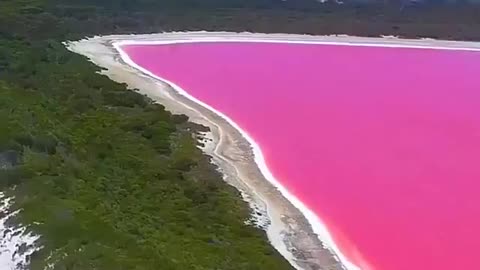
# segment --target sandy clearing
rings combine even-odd
[[[452,50],[480,50],[480,44],[472,42],[441,41],[429,39],[409,40],[392,37],[372,38],[341,36],[319,36],[274,34],[212,32],[175,32],[169,33],[142,35],[124,35],[102,36],[66,43],[71,51],[87,56],[92,62],[107,69],[101,72],[117,82],[127,83],[129,87],[138,89],[173,112],[186,114],[194,122],[210,127],[211,131],[208,135],[212,143],[208,143],[201,150],[210,155],[223,173],[226,181],[241,191],[244,198],[249,203],[257,217],[257,224],[262,224],[273,246],[297,269],[370,269],[368,265],[356,266],[343,256],[321,221],[297,199],[289,194],[271,175],[264,161],[258,145],[229,118],[205,104],[188,95],[185,91],[174,84],[157,77],[132,63],[126,55],[118,51],[119,46],[129,44],[164,44],[194,42],[277,42],[363,46],[441,49]]]
[[[20,210],[15,211],[11,211],[10,207],[11,207],[14,201],[14,198],[8,197],[2,192],[0,192],[0,269],[24,269],[30,262],[29,256],[41,248],[35,245],[37,241],[40,237],[28,231],[26,227],[21,225],[17,226],[12,226],[9,221],[18,214]]]

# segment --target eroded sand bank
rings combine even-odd
[[[127,83],[131,88],[136,88],[153,99],[164,105],[172,112],[186,114],[193,121],[210,127],[211,133],[207,135],[211,138],[211,143],[207,143],[203,150],[213,157],[214,161],[221,169],[225,176],[225,180],[239,189],[258,215],[257,219],[266,229],[268,236],[274,247],[298,269],[339,269],[343,267],[349,269],[369,269],[368,265],[355,266],[345,258],[332,240],[322,222],[277,183],[269,173],[257,145],[232,122],[225,116],[191,97],[172,83],[163,81],[131,63],[126,55],[121,55],[117,49],[123,44],[159,44],[188,42],[237,41],[313,43],[322,44],[337,44],[361,46],[402,47],[422,47],[461,50],[480,50],[480,46],[476,43],[428,40],[402,40],[394,38],[365,38],[341,36],[323,36],[319,37],[302,35],[194,32],[195,33],[167,33],[147,35],[105,36],[68,43],[69,49],[86,56],[94,63],[106,69],[103,73],[115,81]]]

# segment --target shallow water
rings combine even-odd
[[[269,43],[191,43],[171,45],[129,45],[122,48],[137,64],[159,76],[175,83],[192,95],[230,117],[258,143],[274,176],[323,220],[344,254],[359,266],[378,270],[477,269],[476,255],[480,247],[480,111],[480,52],[422,49]]]

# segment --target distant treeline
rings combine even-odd
[[[408,37],[432,37],[448,39],[480,40],[480,9],[474,7],[441,5],[402,9],[395,5],[319,4],[314,1],[228,0],[0,0],[0,156],[5,164],[0,171],[0,187],[10,195],[15,195],[16,203],[13,207],[24,209],[13,224],[20,222],[29,225],[29,229],[41,235],[42,250],[33,254],[31,269],[45,269],[46,263],[55,263],[55,269],[223,269],[290,269],[289,265],[269,244],[261,230],[245,224],[250,212],[236,190],[227,185],[209,159],[197,149],[193,134],[198,127],[188,123],[186,117],[174,115],[137,92],[96,73],[99,69],[85,59],[66,50],[61,42],[101,34],[142,33],[176,30],[214,30],[332,34],[347,34],[373,36],[393,34]]]

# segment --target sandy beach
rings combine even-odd
[[[241,191],[244,198],[252,208],[252,222],[265,229],[271,244],[297,269],[321,269],[325,270],[342,269],[369,269],[363,265],[359,267],[348,261],[335,244],[321,220],[293,196],[274,179],[264,161],[259,146],[228,117],[188,95],[187,89],[181,89],[173,83],[159,78],[135,65],[119,49],[122,44],[163,44],[189,42],[236,42],[240,41],[301,43],[393,47],[465,50],[480,50],[479,43],[467,42],[439,41],[430,39],[412,40],[398,39],[394,37],[372,38],[341,36],[319,36],[214,32],[180,32],[143,35],[128,35],[102,36],[66,43],[67,47],[72,51],[87,56],[93,63],[105,69],[101,72],[116,82],[126,83],[130,88],[138,89],[143,94],[164,105],[170,112],[187,115],[192,122],[208,126],[212,132],[205,134],[199,134],[199,139],[204,138],[205,146],[202,148],[206,154],[211,155],[215,164],[220,168],[227,182]]]

